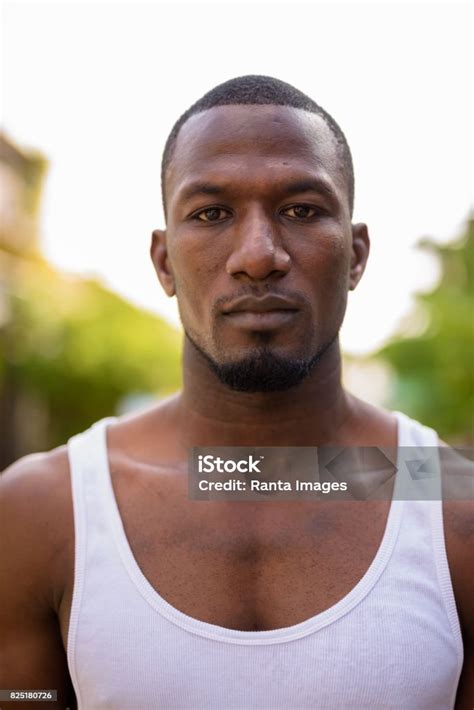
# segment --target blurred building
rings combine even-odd
[[[39,258],[39,235],[37,210],[40,198],[43,179],[46,168],[46,161],[37,153],[26,153],[19,150],[4,134],[0,133],[0,326],[8,321],[10,316],[8,294],[14,286],[16,271],[21,268],[25,261]]]
[[[36,152],[23,152],[12,143],[4,134],[0,133],[0,249],[3,256],[8,253],[24,257],[38,256],[39,250],[38,210],[43,180],[47,165],[46,160]]]

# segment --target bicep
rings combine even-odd
[[[0,639],[0,688],[13,690],[57,690],[57,702],[41,701],[40,707],[36,701],[2,702],[0,707],[37,708],[74,709],[75,701],[55,605],[60,588],[58,570],[64,561],[62,540],[68,537],[60,511],[65,508],[61,498],[61,479],[56,470],[50,473],[51,463],[48,457],[46,473],[38,464],[38,460],[19,462],[0,476]]]
[[[463,638],[464,652],[464,661],[456,698],[455,710],[471,710],[474,706],[474,607],[472,603],[474,596],[474,507],[472,496],[474,476],[472,462],[462,458],[458,453],[447,447],[440,449],[443,478],[443,507],[445,540],[452,585]]]
[[[467,647],[465,649],[465,658],[456,697],[455,710],[471,710],[474,706],[474,649]]]
[[[0,687],[6,689],[29,690],[57,690],[57,702],[42,701],[40,708],[52,708],[56,710],[75,707],[74,695],[67,666],[67,662],[56,618],[52,613],[50,617],[36,618],[33,608],[22,613],[17,610],[5,608],[0,617],[0,634],[2,641],[0,672]],[[30,708],[38,710],[38,702],[22,702],[15,704],[20,708]],[[9,611],[13,612],[7,617],[6,615]],[[11,705],[5,702],[5,707]]]

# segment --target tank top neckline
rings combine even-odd
[[[274,644],[294,641],[317,631],[336,621],[349,612],[368,595],[385,569],[394,549],[400,528],[404,501],[396,499],[396,492],[400,483],[399,451],[401,446],[407,445],[407,430],[411,420],[401,412],[394,411],[397,421],[397,472],[390,506],[381,542],[369,566],[358,582],[345,596],[325,610],[299,623],[286,627],[263,631],[244,631],[216,625],[199,620],[184,613],[166,601],[147,579],[134,556],[127,538],[112,483],[108,456],[107,439],[107,425],[117,419],[109,416],[96,423],[93,427],[100,438],[100,449],[101,467],[105,485],[103,490],[106,508],[118,552],[129,577],[140,594],[150,606],[169,621],[190,632],[209,639],[240,645],[253,645]]]

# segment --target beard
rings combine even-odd
[[[265,344],[253,348],[251,352],[238,360],[226,362],[220,362],[213,358],[186,333],[187,337],[195,348],[206,360],[209,366],[220,382],[235,391],[251,393],[264,392],[277,392],[287,390],[301,383],[311,372],[327,351],[338,337],[338,331],[332,337],[311,356],[306,358],[284,357],[275,353],[271,347]]]

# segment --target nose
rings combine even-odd
[[[246,277],[252,280],[264,280],[270,278],[280,278],[288,272],[291,266],[291,258],[282,243],[278,231],[278,225],[272,223],[271,218],[258,209],[250,211],[245,219],[240,220],[233,235],[233,248],[226,265],[227,273],[237,278]]]

